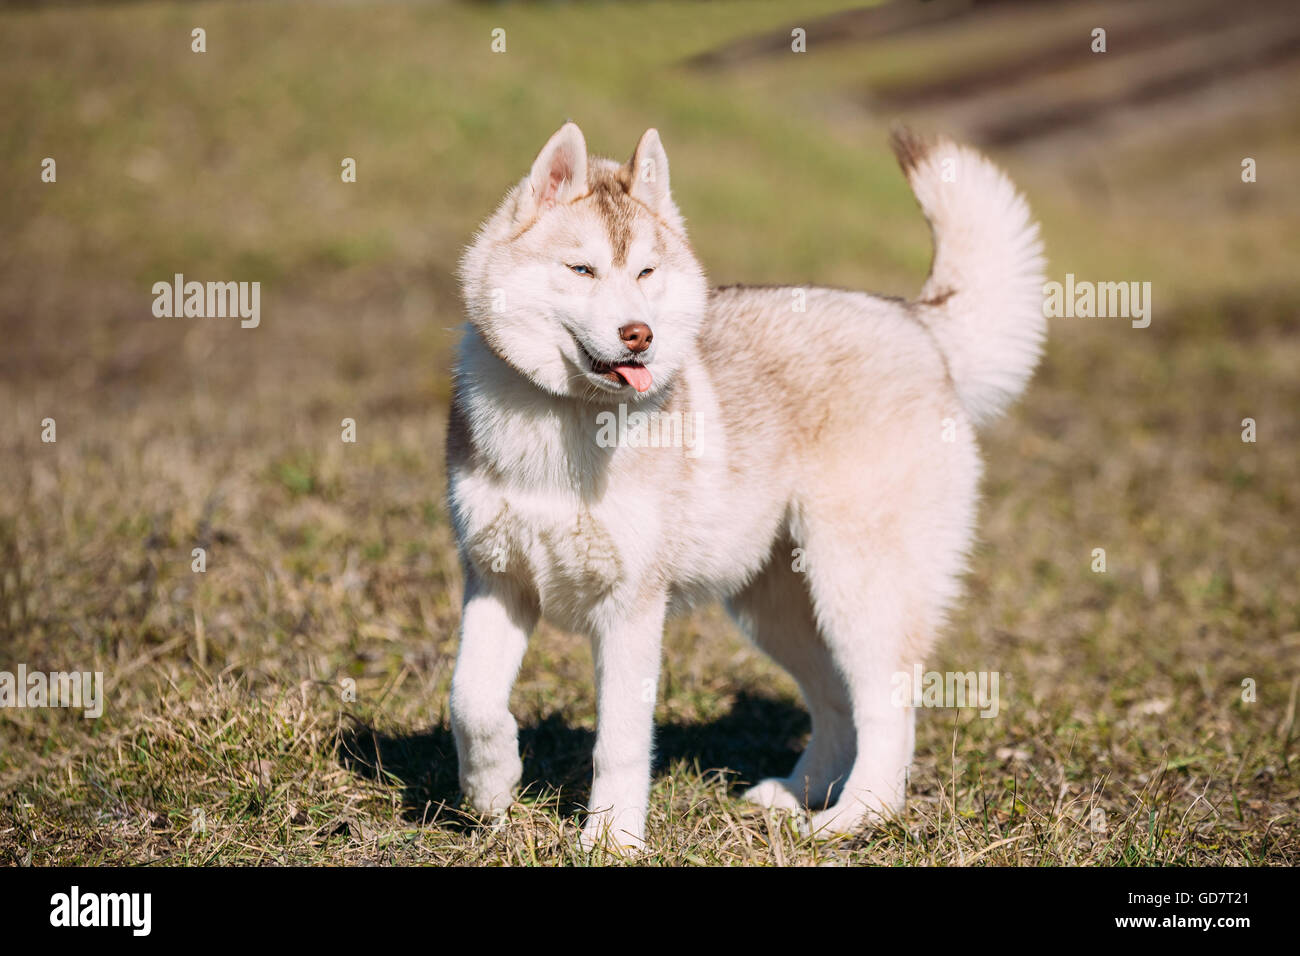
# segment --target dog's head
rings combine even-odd
[[[686,237],[684,223],[670,195],[668,160],[656,130],[647,130],[627,164],[588,155],[584,138],[576,124],[566,123],[543,147],[527,177],[517,184],[481,229],[461,262],[461,281],[470,319],[494,352],[544,390],[560,396],[630,398],[653,394],[667,386],[692,350],[707,303],[707,283]]]

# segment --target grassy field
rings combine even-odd
[[[710,64],[701,55],[793,27],[782,3],[523,6],[247,4],[218,2],[0,11],[0,527],[0,670],[102,670],[108,703],[100,720],[56,709],[0,711],[0,863],[586,864],[575,838],[591,769],[595,701],[586,639],[542,628],[533,641],[514,695],[529,785],[503,825],[483,826],[460,806],[447,706],[461,586],[445,510],[441,448],[458,307],[453,264],[473,229],[565,117],[580,121],[592,149],[624,158],[645,126],[659,127],[673,165],[673,187],[713,281],[828,283],[910,296],[926,275],[930,238],[884,142],[896,115],[976,138],[997,119],[1081,88],[1071,77],[1032,77],[975,105],[937,93],[913,114],[873,106],[872,96],[994,65],[1118,5],[1087,3],[1009,27],[1006,10],[874,42],[810,30],[807,55],[761,53]],[[1300,289],[1298,64],[1292,59],[1255,74],[994,150],[1042,216],[1053,276],[1153,282],[1152,326],[1113,319],[1057,319],[1043,367],[1013,414],[987,431],[985,499],[967,595],[930,667],[1002,675],[999,716],[938,709],[920,713],[911,802],[900,825],[830,842],[803,839],[792,821],[738,801],[744,782],[790,769],[809,727],[794,686],[710,608],[669,627],[647,862],[666,864],[1300,864],[1300,541]],[[174,275],[262,282],[262,323],[151,317],[151,285]],[[1109,78],[1149,69],[1116,34]],[[844,5],[801,4],[807,24]],[[1243,156],[1259,160],[1259,182],[1240,182]],[[342,158],[357,159],[358,182],[340,182]],[[207,29],[207,53],[190,52],[193,27]],[[57,159],[57,183],[40,181],[42,158]],[[340,441],[341,419],[357,421],[357,443]],[[507,53],[490,52],[495,27],[506,29]],[[57,420],[57,443],[41,442],[44,418]],[[207,571],[191,571],[193,548],[207,549]],[[1242,442],[1242,419],[1257,421],[1258,441]],[[1106,573],[1092,571],[1094,548],[1106,549]]]

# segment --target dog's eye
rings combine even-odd
[[[568,267],[576,274],[595,278],[595,272],[593,268],[587,265],[578,264],[580,265],[569,265]]]
[[[653,267],[646,267],[639,273],[638,278],[642,278],[646,277],[650,275],[655,271]]]

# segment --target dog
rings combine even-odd
[[[477,812],[502,814],[523,773],[509,697],[530,633],[541,617],[594,643],[598,728],[583,845],[628,850],[644,847],[662,633],[667,615],[720,599],[746,635],[794,677],[811,714],[811,740],[788,776],[759,781],[744,796],[760,806],[801,811],[805,828],[823,836],[880,824],[902,809],[914,746],[914,709],[896,704],[890,679],[922,661],[957,596],[973,532],[981,467],[974,430],[998,416],[1024,389],[1045,342],[1042,245],[1026,202],[1001,170],[968,146],[897,130],[894,151],[934,235],[933,267],[915,302],[829,288],[736,286],[710,289],[670,190],[668,159],[657,131],[645,131],[627,164],[589,155],[579,126],[566,122],[479,230],[461,260],[460,277],[468,320],[458,352],[447,438],[448,503],[464,575],[463,611],[449,704],[463,794]]]

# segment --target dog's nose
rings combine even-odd
[[[653,332],[645,322],[634,322],[619,328],[619,334],[622,342],[631,352],[638,353],[645,351],[650,345],[653,339]]]

